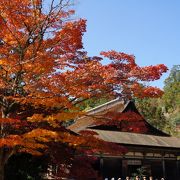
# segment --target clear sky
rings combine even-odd
[[[84,36],[84,41],[83,39],[85,50],[89,51],[89,55],[99,55],[99,52],[103,50],[114,50],[136,55],[136,62],[140,65],[144,66],[148,65],[163,64],[167,65],[169,69],[174,65],[180,64],[180,0],[79,0],[75,7],[77,13],[77,17],[81,17],[87,19],[87,31]],[[152,84],[161,88],[162,88],[164,79],[168,76],[168,73],[159,80]]]

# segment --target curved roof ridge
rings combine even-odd
[[[119,99],[121,98],[117,98],[115,99],[114,99],[98,106],[91,109],[85,112],[88,114],[88,115],[100,112],[106,109],[106,108],[110,108],[120,103],[120,104],[124,104],[124,100]]]

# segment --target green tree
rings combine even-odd
[[[174,65],[170,72],[170,73],[169,77],[165,80],[164,92],[165,92],[162,99],[166,107],[167,112],[171,112],[176,110],[180,105],[180,65]]]
[[[174,122],[175,124],[179,124],[180,122],[180,65],[174,65],[170,72],[170,73],[169,77],[165,80],[164,93],[163,98],[162,96],[162,101],[164,105],[166,112],[166,116],[167,120]]]
[[[170,73],[168,77],[165,81],[164,92],[163,96],[160,98],[152,98],[136,99],[137,106],[141,114],[145,117],[148,122],[157,128],[166,132],[170,134],[174,134],[176,125],[180,123],[180,65],[174,65],[170,72]]]
[[[147,121],[155,127],[161,130],[164,130],[166,126],[169,126],[167,120],[166,122],[166,118],[164,114],[164,109],[161,105],[161,99],[157,98],[159,99],[147,98],[143,98],[145,99],[136,99],[136,102],[138,109],[140,112],[144,117]]]

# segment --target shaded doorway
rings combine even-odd
[[[105,158],[103,159],[103,163],[102,170],[103,178],[110,178],[115,177],[113,178],[118,178],[122,176],[122,160],[117,158]]]
[[[175,161],[170,160],[166,160],[165,162],[166,174],[166,179],[169,180],[175,179],[173,180],[177,179],[178,175],[177,172],[177,162]]]
[[[152,162],[151,160],[151,165],[152,175],[153,177],[158,179],[163,177],[163,172],[162,161],[160,160],[153,160]]]

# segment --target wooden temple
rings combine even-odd
[[[157,129],[148,123],[142,116],[138,111],[133,101],[124,102],[118,99],[116,99],[92,109],[87,112],[87,116],[78,119],[68,128],[77,133],[83,130],[88,130],[95,131],[98,135],[96,136],[105,141],[110,142],[116,143],[122,145],[128,149],[128,153],[117,155],[104,154],[99,156],[99,160],[97,163],[97,168],[104,178],[120,178],[124,179],[128,176],[131,177],[139,168],[144,170],[146,177],[152,176],[154,180],[155,179],[163,178],[167,180],[180,180],[180,160],[178,159],[180,156],[180,138],[173,137]],[[133,117],[128,121],[121,122],[121,126],[117,126],[113,124],[101,123],[107,121],[107,113],[113,114],[122,113],[136,114],[140,119],[133,120]],[[143,129],[143,131],[138,131],[139,129]]]

